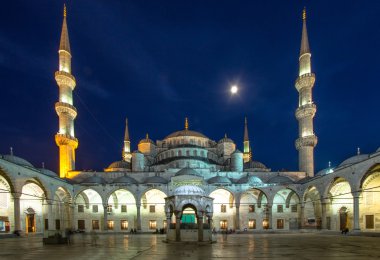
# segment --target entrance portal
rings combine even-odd
[[[26,230],[28,233],[32,233],[36,231],[35,224],[35,213],[34,209],[30,208],[28,208],[25,213],[26,213]]]
[[[346,230],[348,226],[347,224],[348,224],[347,222],[348,218],[347,209],[346,207],[342,207],[339,211],[340,221],[340,230]]]

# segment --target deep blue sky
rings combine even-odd
[[[137,143],[148,132],[153,140],[162,139],[170,133],[183,128],[185,115],[189,117],[190,128],[200,132],[217,141],[226,133],[242,148],[244,115],[248,117],[250,135],[254,159],[261,161],[274,170],[283,169],[296,170],[298,155],[294,147],[298,126],[294,114],[299,96],[293,84],[297,76],[301,29],[301,11],[306,4],[308,11],[308,26],[313,68],[317,78],[314,90],[314,100],[318,108],[315,120],[315,131],[320,140],[315,151],[316,170],[326,167],[329,160],[335,165],[356,153],[356,147],[360,147],[363,153],[374,152],[380,145],[379,137],[380,53],[380,1],[300,1],[125,1],[107,1],[79,0],[68,2],[68,24],[71,44],[73,75],[78,79],[73,101],[79,113],[75,123],[76,135],[80,142],[77,152],[77,168],[101,170],[114,160],[120,160],[125,118],[129,118],[133,150],[137,148]],[[0,12],[0,76],[1,80],[0,125],[0,153],[9,153],[9,147],[13,145],[15,154],[25,158],[38,167],[44,162],[48,168],[58,171],[58,150],[53,139],[58,129],[58,119],[53,107],[58,98],[58,88],[53,77],[58,65],[58,49],[62,20],[63,1],[40,0],[36,1],[17,1],[3,2]],[[239,83],[240,95],[232,98],[228,92],[229,84]]]

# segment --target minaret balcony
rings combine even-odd
[[[316,105],[314,104],[306,104],[297,108],[296,113],[295,111],[295,115],[297,119],[298,120],[306,117],[310,117],[313,118],[315,116],[316,110]]]
[[[73,147],[75,149],[77,148],[79,143],[77,138],[74,137],[67,134],[62,134],[58,133],[55,135],[55,139],[57,146],[61,146],[66,145]]]
[[[313,73],[307,73],[298,77],[295,83],[295,87],[299,93],[302,88],[311,88],[314,86],[315,80],[315,74]]]
[[[303,147],[315,147],[317,145],[318,139],[313,133],[312,135],[310,135],[298,138],[295,142],[296,149],[298,150],[302,148]]]
[[[71,119],[75,119],[77,115],[77,111],[75,107],[67,103],[61,102],[56,102],[55,105],[55,109],[59,117],[62,114],[67,114],[69,115]]]
[[[71,74],[64,71],[56,71],[55,74],[55,79],[59,87],[60,86],[69,86],[73,91],[76,85],[76,82],[75,77],[71,75]]]

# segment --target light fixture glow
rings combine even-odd
[[[235,85],[231,86],[231,90],[230,88],[231,94],[236,94],[238,91],[238,87]]]

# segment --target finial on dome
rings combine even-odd
[[[302,19],[305,20],[306,20],[306,7],[304,7],[302,14]]]
[[[67,15],[67,13],[66,4],[64,4],[64,8],[63,15],[65,18]]]
[[[146,134],[146,138],[148,141],[149,137],[149,134],[147,132]]]
[[[227,138],[227,135],[226,132],[224,137]]]
[[[360,155],[361,154],[360,147],[358,147],[357,150],[357,155]]]
[[[328,164],[328,168],[331,168],[331,161],[329,161]]]
[[[185,117],[185,130],[188,130],[189,126],[188,119],[189,118]]]
[[[13,155],[13,147],[10,147],[10,155],[14,156]]]
[[[42,168],[45,169],[45,164],[46,163],[42,162]]]

